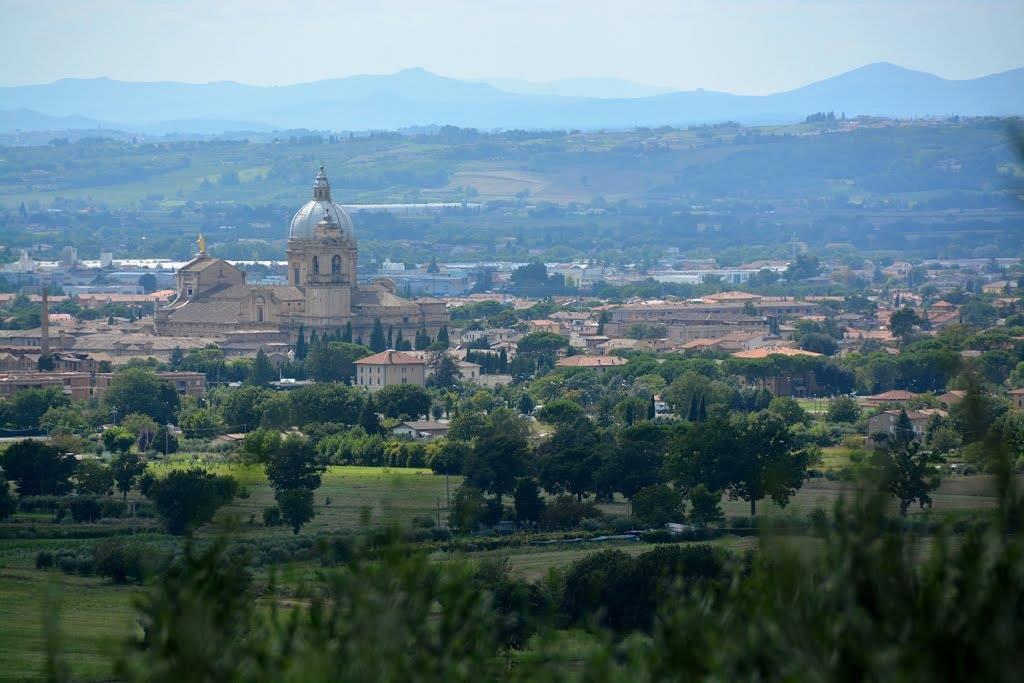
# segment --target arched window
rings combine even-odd
[[[331,266],[332,278],[336,281],[340,279],[341,273],[341,259],[339,255],[335,255],[332,257]]]
[[[317,256],[313,256],[312,263],[312,275],[319,275],[319,261]]]

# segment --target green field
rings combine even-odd
[[[0,682],[42,678],[45,662],[44,627],[47,613],[58,616],[59,640],[72,674],[83,681],[110,678],[110,656],[121,641],[138,631],[130,607],[138,588],[115,586],[104,578],[68,576],[57,570],[36,570],[33,561],[38,550],[78,546],[94,541],[45,538],[83,525],[54,525],[48,515],[19,515],[0,525],[8,537],[32,529],[40,538],[0,540],[0,652]],[[302,532],[315,533],[357,529],[367,521],[372,525],[395,522],[407,525],[416,515],[445,516],[446,478],[423,470],[352,467],[330,467],[316,496],[317,516]],[[285,526],[268,529],[262,526],[262,509],[273,502],[272,492],[258,466],[211,464],[210,469],[236,477],[246,488],[250,496],[222,509],[213,522],[201,531],[201,536],[227,535],[244,538],[292,534]],[[564,543],[466,554],[470,560],[507,555],[515,574],[530,579],[542,578],[551,568],[565,566],[593,552],[611,547],[638,554],[654,546],[621,541],[605,543]],[[991,479],[986,476],[964,477],[948,477],[933,497],[935,513],[965,513],[994,505]],[[758,505],[759,517],[806,514],[818,507],[829,507],[841,496],[854,496],[854,484],[816,479],[808,481],[785,510],[764,500]],[[751,549],[759,543],[756,537],[727,535],[713,541],[715,545],[733,550]],[[744,516],[748,506],[741,501],[725,501],[726,515]],[[619,501],[602,507],[609,514],[626,515],[627,503]],[[189,459],[182,458],[172,464],[154,466],[157,473],[189,465]],[[299,566],[296,575],[313,577],[312,567]],[[453,476],[448,483],[453,493],[461,479]],[[168,537],[153,533],[145,537],[160,541]],[[442,562],[451,556],[439,552],[434,559]],[[102,532],[104,523],[88,527]]]
[[[42,678],[45,664],[47,614],[56,628],[56,641],[65,655],[64,661],[77,679],[98,680],[110,677],[111,655],[136,627],[131,599],[141,589],[114,585],[107,581],[91,577],[70,576],[55,570],[41,571],[34,568],[34,557],[38,550],[72,546],[83,542],[48,539],[34,540],[0,541],[0,653],[0,681],[21,681]]]

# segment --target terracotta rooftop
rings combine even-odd
[[[626,359],[616,356],[599,356],[577,355],[560,359],[554,364],[558,367],[578,367],[585,368],[621,366],[627,363]]]
[[[759,359],[766,358],[772,355],[793,356],[822,356],[822,354],[791,347],[761,347],[732,353],[731,356],[735,358],[746,359]]]
[[[358,365],[402,365],[417,364],[422,365],[426,363],[423,359],[411,354],[392,350],[388,350],[354,361]]]
[[[904,390],[891,390],[882,393],[866,397],[868,399],[879,401],[904,401],[912,399],[918,396],[918,394]]]

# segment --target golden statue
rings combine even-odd
[[[199,249],[199,253],[205,254],[206,250],[206,242],[204,237],[201,233],[197,240],[197,244]]]

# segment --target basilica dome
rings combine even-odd
[[[331,200],[330,186],[322,165],[313,182],[313,198],[299,209],[291,219],[289,239],[314,239],[317,224],[325,219],[341,227],[342,234],[353,240],[355,239],[353,223],[343,208]]]

